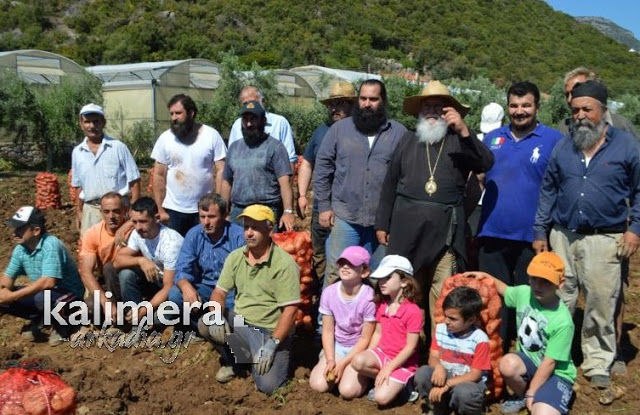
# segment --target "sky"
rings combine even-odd
[[[640,40],[640,2],[636,0],[545,0],[553,9],[574,16],[578,16],[601,17],[606,18],[614,22],[618,25],[633,32],[635,37]]]

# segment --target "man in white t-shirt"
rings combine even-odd
[[[197,203],[201,197],[214,191],[214,165],[215,167],[215,191],[219,193],[226,159],[226,148],[221,136],[214,128],[196,122],[197,108],[194,101],[188,95],[178,94],[171,98],[168,104],[171,120],[171,127],[160,135],[150,156],[155,160],[153,179],[153,191],[155,201],[159,208],[160,221],[164,223],[184,236],[189,229],[199,223]]]
[[[152,310],[156,310],[160,304],[167,300],[169,291],[174,282],[175,270],[183,238],[178,232],[161,224],[156,203],[150,197],[142,197],[131,206],[130,215],[134,228],[129,238],[127,246],[119,250],[114,260],[114,267],[119,270],[118,274],[121,292],[124,302],[133,302],[139,305],[144,299],[148,299]],[[148,311],[146,307],[130,307],[125,316],[127,322],[131,322],[134,327],[143,324],[143,319],[147,319],[148,325],[156,316],[147,316]],[[170,319],[176,316],[166,316]]]
[[[282,142],[287,151],[291,165],[292,171],[294,171],[294,166],[297,161],[297,158],[292,130],[290,124],[286,118],[277,114],[269,112],[265,112],[266,122],[264,129],[267,134]],[[256,86],[250,85],[243,88],[239,96],[240,104],[243,105],[250,101],[258,101],[264,108],[264,97]],[[242,124],[242,119],[238,117],[232,126],[229,137],[228,144],[230,147],[233,142],[243,139]]]

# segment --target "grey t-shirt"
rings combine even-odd
[[[233,142],[230,146],[227,153],[227,160],[223,174],[223,179],[233,184],[230,198],[232,204],[243,206],[259,203],[269,205],[274,205],[281,202],[281,196],[278,178],[292,175],[291,168],[287,151],[283,144],[269,135],[267,139],[254,146],[249,146],[244,139]]]

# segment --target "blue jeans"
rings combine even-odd
[[[177,231],[184,237],[189,230],[193,227],[199,224],[199,216],[198,212],[194,213],[186,213],[175,211],[176,210],[165,209],[169,216],[169,220],[168,227]]]
[[[338,276],[337,260],[345,248],[356,245],[361,246],[368,250],[371,255],[370,268],[372,271],[376,269],[386,252],[386,247],[378,243],[373,225],[368,227],[349,223],[334,215],[334,224],[327,242],[327,262],[325,276],[323,283],[324,288],[337,280]]]
[[[119,270],[118,277],[122,296],[124,302],[131,301],[139,305],[144,299],[151,299],[162,287],[162,281],[149,282],[142,271],[139,267]],[[154,325],[158,325],[159,323],[155,310],[154,311],[153,321]]]
[[[28,320],[38,323],[42,321],[45,307],[44,304],[45,300],[44,291],[40,291],[32,295],[20,299],[12,303],[0,305],[0,312]],[[55,287],[50,290],[51,300],[51,310],[55,307],[59,301],[64,301],[68,304],[61,310],[60,314],[63,319],[67,320],[69,313],[68,303],[78,299],[66,289],[59,287]],[[64,326],[59,324],[55,318],[51,319],[52,326],[62,337],[66,338],[75,331],[74,327],[68,325]],[[16,290],[24,289],[22,286]]]
[[[182,292],[177,285],[173,285],[170,290],[168,296],[168,300],[177,304],[182,316],[182,312],[184,299]],[[192,284],[200,297],[203,304],[210,300],[214,287],[203,284]],[[208,310],[202,308],[198,310],[194,308],[189,320],[189,327],[186,328],[197,332],[197,322],[200,316]],[[235,289],[228,293],[225,302],[225,309],[232,310],[234,306]],[[184,329],[185,323],[183,321],[180,328]]]

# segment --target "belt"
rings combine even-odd
[[[584,227],[573,230],[573,232],[578,234],[585,235],[610,234],[611,233],[623,233],[627,230],[623,228],[596,228]]]
[[[94,207],[98,207],[100,206],[101,198],[95,198],[97,199],[88,200],[83,202],[83,203]],[[122,195],[122,199],[126,202],[128,202],[129,198],[129,195]]]

